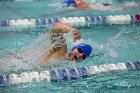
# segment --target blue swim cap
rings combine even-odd
[[[68,6],[72,5],[73,3],[75,6],[75,0],[64,0],[64,3]]]
[[[80,44],[76,46],[71,50],[74,50],[75,48],[79,48],[83,51],[87,58],[88,57],[89,57],[92,51],[92,47],[90,45],[83,43]]]

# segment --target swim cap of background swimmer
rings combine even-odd
[[[75,48],[79,48],[83,51],[87,58],[88,57],[89,57],[92,51],[92,47],[90,45],[83,43],[80,44],[76,46],[71,50],[74,50]]]
[[[74,5],[75,5],[75,0],[64,0],[64,2],[67,6]]]

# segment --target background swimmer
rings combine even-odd
[[[78,8],[86,9],[101,10],[110,10],[114,9],[112,10],[122,9],[126,9],[130,8],[139,7],[139,5],[135,2],[126,2],[120,5],[118,5],[114,6],[108,3],[96,3],[93,5],[89,5],[85,2],[82,0],[64,0],[64,2],[67,7],[72,6]],[[115,9],[116,8],[118,9]]]
[[[121,4],[117,5],[112,5],[112,2],[114,1],[110,0],[109,1],[109,2],[102,0],[103,1],[97,0],[95,0],[93,4],[93,1],[91,1],[86,2],[83,0],[64,0],[63,3],[64,4],[57,4],[58,7],[58,5],[67,9],[59,11],[52,13],[48,14],[44,14],[43,17],[46,17],[54,15],[62,14],[70,12],[76,11],[80,9],[80,10],[87,9],[102,11],[106,11],[106,10],[110,11],[114,11],[127,9],[132,8],[136,8],[140,7],[140,5],[133,1],[134,2],[125,2]],[[90,5],[89,3],[90,2]]]

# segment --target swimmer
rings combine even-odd
[[[55,15],[62,14],[75,11],[79,10],[88,9],[94,10],[105,11],[107,10],[110,11],[122,10],[132,8],[139,8],[140,6],[140,5],[133,1],[134,2],[124,2],[123,4],[117,5],[112,5],[109,3],[97,3],[99,2],[92,4],[94,5],[90,5],[86,4],[83,0],[64,0],[62,6],[63,7],[67,8],[68,9],[61,11],[63,10],[59,11],[56,12],[42,15],[43,17],[47,17]]]
[[[90,5],[86,4],[83,0],[64,0],[64,2],[63,2],[67,7],[72,6],[78,8],[86,9],[101,10],[112,10],[113,9],[114,10],[125,9],[139,7],[139,5],[135,2],[126,2],[123,4],[116,6],[114,6],[110,4],[104,3],[106,4],[102,3],[104,4],[98,4]]]
[[[73,40],[75,41],[81,39],[80,31],[72,27],[62,23],[54,23],[52,29],[52,31],[50,39],[51,43],[54,44],[54,45],[50,51],[49,54],[46,55],[41,59],[40,64],[45,64],[49,62],[54,59],[66,59],[66,60],[79,62],[83,60],[84,60],[89,57],[92,51],[92,47],[88,44],[84,43],[81,43],[77,45],[72,48],[70,53],[68,53],[67,48],[67,46],[65,38],[63,36],[64,33],[73,32]]]

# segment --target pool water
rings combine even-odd
[[[91,25],[86,24],[85,26],[73,26],[81,32],[82,39],[92,45],[94,48],[92,55],[99,55],[97,56],[92,56],[82,62],[76,64],[74,63],[61,65],[57,67],[46,68],[44,67],[37,67],[37,70],[47,70],[64,68],[71,67],[90,67],[88,66],[107,64],[114,63],[114,64],[122,62],[126,63],[127,62],[134,62],[140,60],[139,52],[140,53],[140,24],[122,25],[106,25],[108,24],[103,25],[89,24]],[[81,79],[72,81],[52,83],[43,82],[35,83],[27,83],[23,84],[13,85],[7,88],[0,88],[0,93],[16,93],[14,92],[20,93],[24,92],[29,93],[54,93],[52,92],[61,93],[63,92],[68,93],[129,93],[139,93],[140,89],[140,75],[139,71],[112,71],[110,72],[95,74],[93,76],[86,79]],[[0,27],[0,57],[2,58],[7,54],[6,50],[10,50],[18,52],[24,47],[26,47],[43,34],[47,32],[45,29],[48,29],[51,25],[46,26],[26,27]],[[51,1],[45,1],[41,1],[27,2],[8,2],[0,3],[0,20],[12,19],[35,18],[41,18],[44,14],[48,13],[53,14],[53,11],[63,11],[64,9],[54,7],[47,5],[53,3],[57,0]],[[117,12],[115,11],[104,11],[102,12],[98,11],[94,11],[89,10],[87,11],[83,10],[79,10],[62,14],[47,16],[48,17],[55,17],[82,16],[91,16],[106,15],[129,14],[139,14],[140,10],[136,8],[136,9],[125,10]],[[22,71],[27,70],[25,69],[22,70],[20,69],[12,71],[12,68],[10,73],[19,73]],[[2,70],[1,73],[6,71]]]
[[[60,6],[60,2],[63,0],[50,0],[52,1],[44,0],[36,0],[32,2],[4,2],[0,3],[0,18],[1,20],[14,19],[23,19],[27,18],[31,19],[34,18],[38,18],[45,17],[42,15],[49,14],[46,16],[44,16],[48,18],[53,17],[70,17],[68,16],[72,17],[79,16],[77,17],[82,16],[90,16],[113,15],[118,15],[116,14],[120,15],[127,14],[132,15],[130,14],[135,14],[139,13],[139,8],[128,9],[117,12],[118,11],[98,11],[88,10],[84,10],[78,9],[72,12],[71,11],[67,12],[63,12],[61,11],[66,11],[66,9],[61,7]],[[114,1],[116,5],[117,4],[119,4],[123,2],[121,1],[122,2],[117,2],[121,0],[113,0],[111,0]],[[139,2],[139,0],[129,0],[130,1],[134,1]],[[126,0],[122,0],[124,1],[128,1]],[[108,0],[110,1],[112,1],[110,0]]]

